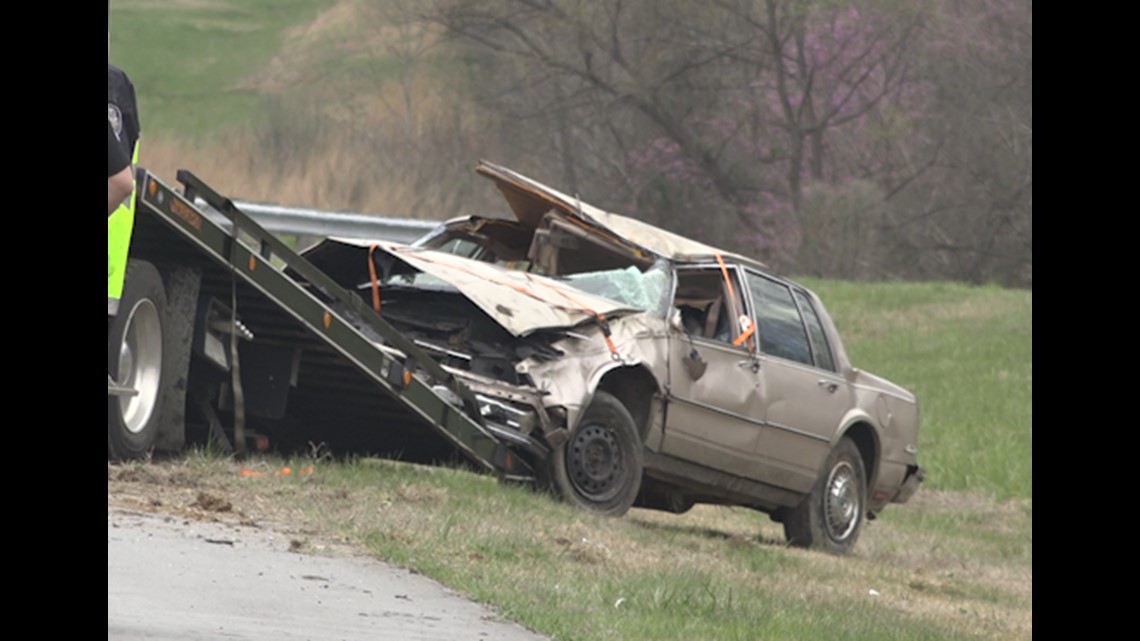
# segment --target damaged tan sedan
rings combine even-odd
[[[473,390],[488,428],[528,460],[541,479],[569,503],[617,516],[636,506],[682,513],[696,503],[742,505],[762,511],[783,524],[789,543],[845,554],[857,540],[863,523],[891,503],[906,503],[924,477],[916,459],[918,414],[915,397],[907,390],[852,366],[829,315],[813,292],[770,273],[762,263],[699,243],[629,218],[605,212],[506,169],[483,161],[476,171],[492,180],[504,196],[512,218],[467,217],[449,221],[413,246],[377,242],[371,253],[374,273],[339,271],[368,298],[371,283],[383,316]],[[359,254],[373,244],[331,240]],[[323,261],[336,258],[325,249]]]

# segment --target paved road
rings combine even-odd
[[[261,530],[108,509],[108,640],[298,640],[517,641],[550,641],[513,623],[500,621],[490,610],[454,594],[433,580],[365,558],[328,558],[290,552],[288,538]]]

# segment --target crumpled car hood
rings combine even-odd
[[[569,328],[596,319],[596,314],[612,315],[641,311],[613,300],[587,293],[549,278],[468,259],[450,254],[383,241],[362,241],[336,239],[340,242],[364,247],[376,244],[377,250],[450,284],[514,336],[524,336],[539,330]]]

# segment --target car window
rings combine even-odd
[[[787,286],[759,275],[749,272],[747,277],[749,288],[755,307],[755,321],[759,338],[761,352],[767,354],[810,365],[814,365],[808,337],[798,309],[790,290]]]
[[[682,327],[690,336],[710,339],[731,345],[738,332],[738,322],[734,316],[734,308],[747,315],[747,303],[736,268],[730,267],[728,271],[733,293],[729,295],[723,273],[717,265],[681,268],[676,271],[676,288],[673,304],[681,313]]]
[[[411,272],[393,275],[387,279],[382,281],[385,286],[395,286],[426,290],[449,291],[457,291],[453,285],[433,275],[423,272]],[[358,289],[364,290],[371,287],[371,281],[367,281],[358,285]]]
[[[834,359],[821,322],[809,297],[803,292],[797,289],[792,289],[793,293],[805,320],[816,365],[821,368],[831,371],[835,371]]]
[[[438,251],[466,257],[478,259],[483,248],[478,244],[470,239],[460,238],[452,238],[434,249]]]

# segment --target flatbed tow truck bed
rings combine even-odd
[[[138,193],[130,257],[152,263],[163,276],[168,296],[165,348],[177,362],[173,369],[181,374],[163,385],[184,386],[182,407],[164,407],[167,422],[181,430],[187,404],[216,423],[219,413],[235,423],[235,435],[247,416],[252,426],[269,425],[299,442],[330,443],[342,449],[367,448],[439,459],[458,450],[479,467],[505,478],[530,479],[534,472],[484,423],[472,392],[381,317],[359,296],[343,288],[201,180],[183,169],[177,173],[181,193],[141,167],[137,172]],[[169,424],[159,442],[181,444],[184,434],[169,435]],[[203,201],[230,222],[223,226],[215,214],[194,204]],[[214,381],[221,393],[204,392],[203,381]],[[236,355],[231,352],[228,336],[240,336]]]

